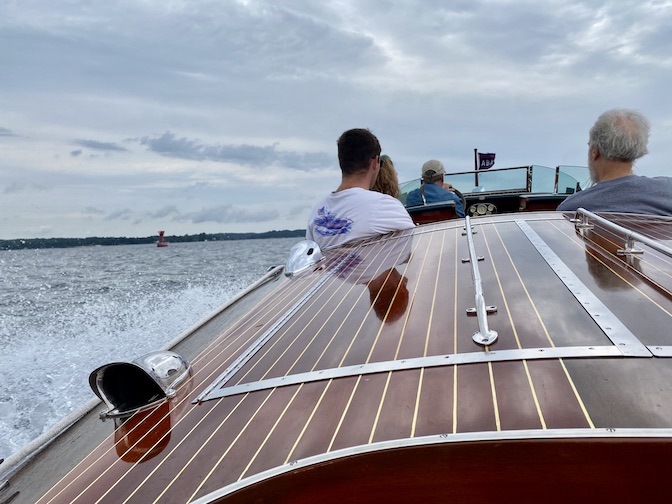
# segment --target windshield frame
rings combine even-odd
[[[494,194],[539,194],[568,195],[591,186],[588,168],[584,166],[559,165],[554,168],[540,165],[530,165],[505,168],[491,168],[487,170],[475,170],[447,173],[444,177],[444,182],[450,184],[465,196],[470,196]],[[421,179],[417,178],[400,184],[400,200],[405,204],[408,193],[421,187]]]

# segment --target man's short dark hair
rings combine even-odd
[[[381,151],[381,146],[376,136],[367,129],[355,128],[344,132],[337,141],[339,164],[343,173],[348,175],[360,173],[366,171],[372,158],[380,155]]]

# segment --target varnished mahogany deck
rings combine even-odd
[[[212,342],[193,362],[193,378],[180,389],[177,397],[144,418],[131,419],[90,454],[45,495],[38,503],[188,503],[237,483],[242,490],[230,494],[231,502],[348,502],[424,498],[445,501],[452,495],[490,499],[527,481],[534,498],[557,499],[540,478],[554,478],[569,485],[587,485],[602,474],[601,490],[617,488],[629,477],[638,478],[620,495],[630,495],[657,479],[656,464],[669,464],[672,417],[672,361],[664,355],[672,345],[672,259],[643,245],[643,256],[619,256],[624,240],[601,226],[578,231],[561,213],[524,214],[472,219],[473,236],[485,299],[498,310],[487,318],[489,327],[499,333],[495,344],[484,349],[471,339],[479,324],[466,310],[474,306],[474,291],[463,219],[428,225],[353,247],[326,252],[324,261],[288,280]],[[624,357],[521,230],[521,218],[573,274],[656,356]],[[221,390],[266,379],[268,388],[192,403],[251,345],[299,302],[309,289],[327,276],[325,284],[302,304]],[[621,215],[619,223],[670,246],[672,221]],[[378,371],[321,380],[319,371],[383,363]],[[446,362],[388,371],[389,363],[416,362],[439,355]],[[311,372],[311,381],[283,386],[271,380]],[[554,358],[553,351],[578,348],[579,356]],[[484,492],[490,477],[503,486]],[[591,348],[615,353],[591,358]],[[535,443],[528,440],[538,435],[548,439]],[[259,485],[246,486],[257,477]]]

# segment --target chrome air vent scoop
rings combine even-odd
[[[191,374],[191,366],[184,358],[174,352],[166,351],[158,351],[149,353],[131,362],[116,362],[103,365],[92,372],[89,377],[89,383],[94,392],[99,397],[106,403],[108,409],[101,413],[101,418],[116,418],[129,416],[139,410],[158,404],[162,401],[175,395],[177,386]]]

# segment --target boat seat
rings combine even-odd
[[[432,203],[425,205],[421,205],[409,207],[406,208],[413,221],[417,225],[424,224],[459,218],[457,214],[454,201],[450,201],[446,202]]]
[[[555,211],[560,203],[565,200],[568,194],[530,194],[519,196],[519,211]]]

